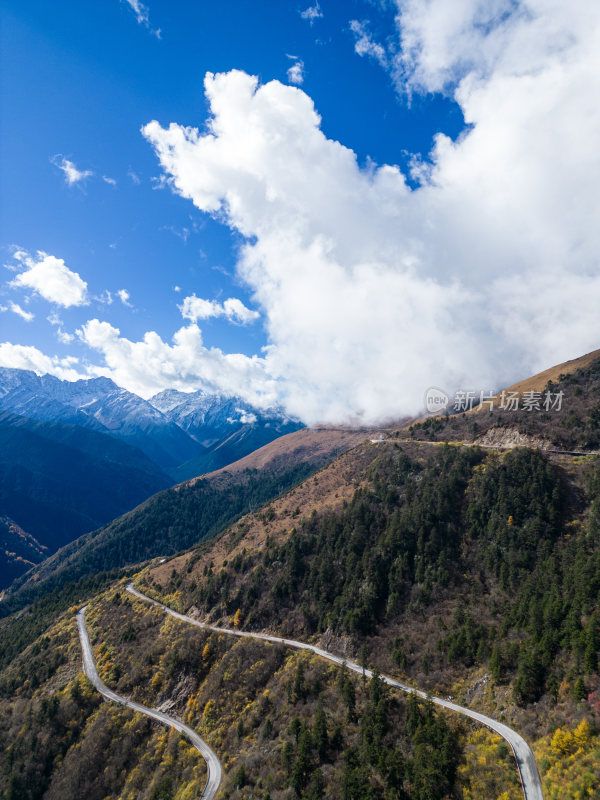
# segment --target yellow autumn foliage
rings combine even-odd
[[[566,727],[558,728],[550,735],[535,744],[534,749],[540,768],[544,792],[546,800],[586,800],[600,797],[600,735],[594,733],[588,719],[583,719],[573,730]]]
[[[522,792],[514,760],[508,747],[500,737],[484,728],[480,728],[469,735],[465,744],[463,764],[459,767],[458,774],[464,800],[522,800]]]

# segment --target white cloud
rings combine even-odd
[[[300,12],[301,18],[309,22],[310,26],[318,19],[324,17],[318,2],[316,2],[314,6],[310,6]]]
[[[102,176],[103,181],[110,185],[114,187],[117,185],[117,182],[114,178],[106,176]]]
[[[66,182],[70,187],[84,181],[95,174],[90,170],[79,170],[73,162],[67,159],[60,154],[56,154],[50,159],[52,164],[58,167],[64,174]]]
[[[579,0],[565,4],[556,0],[424,2],[398,0],[398,42],[386,52],[386,66],[403,92],[444,91],[459,103],[468,126],[456,142],[439,133],[428,159],[414,164],[417,188],[410,189],[401,170],[393,165],[359,167],[355,153],[324,135],[311,99],[298,88],[273,81],[260,86],[257,79],[238,71],[205,77],[211,117],[201,131],[174,124],[165,129],[155,122],[144,127],[172,189],[243,236],[237,269],[263,316],[269,344],[261,356],[250,357],[205,347],[197,321],[226,305],[190,296],[181,305],[192,321],[167,342],[151,330],[139,341],[130,341],[108,323],[90,319],[78,334],[102,359],[89,373],[110,375],[116,382],[146,396],[168,386],[183,389],[202,387],[267,405],[278,402],[306,421],[372,421],[421,410],[425,390],[432,385],[447,389],[490,389],[598,347],[600,336],[600,239],[598,185],[600,181],[600,6]],[[75,374],[75,366],[6,342],[0,346],[0,363]]]
[[[64,260],[40,251],[34,257],[24,251],[16,251],[12,257],[25,269],[16,276],[9,284],[12,288],[21,288],[30,289],[48,301],[64,307],[80,306],[88,304],[87,283],[81,278],[79,274],[68,269],[65,264]]]
[[[149,18],[149,9],[139,0],[124,0],[132,10],[136,18],[137,22],[147,28],[149,32],[161,40],[162,33],[160,29],[152,29]]]
[[[130,300],[130,293],[125,289],[117,290],[117,294],[122,304],[130,308],[132,307]]]
[[[248,308],[237,298],[228,298],[221,304],[216,301],[212,301],[200,298],[195,295],[185,297],[181,306],[179,306],[181,313],[184,318],[195,322],[201,319],[224,317],[233,322],[240,324],[247,324],[257,319],[261,314]]]
[[[459,3],[448,3],[443,0],[430,0],[426,3],[415,0],[396,0],[401,48],[397,58],[398,77],[417,91],[438,91],[448,88],[451,92],[459,80],[469,75],[490,77],[502,60],[511,62],[511,69],[523,66],[526,73],[531,73],[540,54],[539,67],[549,66],[546,58],[554,48],[560,48],[568,42],[571,23],[561,30],[560,16],[566,18],[570,9],[565,7],[561,10],[556,0],[527,0],[523,3],[512,0],[463,0]],[[581,0],[574,0],[575,18],[581,9]],[[526,42],[530,51],[519,53],[520,49]]]
[[[293,84],[300,85],[304,82],[304,62],[294,56],[287,56],[295,61],[287,71],[288,81]]]
[[[264,314],[269,341],[265,356],[265,375],[278,379],[286,409],[306,420],[379,419],[419,410],[427,386],[490,389],[529,373],[598,347],[600,294],[599,158],[600,124],[600,6],[576,0],[566,6],[557,0],[494,4],[495,16],[483,12],[490,4],[465,0],[458,23],[448,22],[448,3],[401,2],[396,76],[411,91],[452,91],[469,126],[456,142],[438,134],[428,168],[420,171],[421,185],[411,190],[398,166],[359,167],[354,152],[325,137],[311,99],[301,90],[273,81],[259,87],[257,79],[237,71],[206,77],[205,85],[212,116],[204,132],[174,124],[165,129],[153,121],[142,130],[154,147],[171,188],[246,237],[237,268]]]
[[[237,395],[241,386],[245,399],[258,406],[267,407],[274,405],[277,398],[276,382],[266,374],[264,359],[237,354],[225,354],[217,348],[207,348],[203,345],[201,331],[194,323],[175,332],[172,346],[164,342],[158,334],[152,331],[146,333],[141,341],[134,342],[120,336],[120,331],[107,323],[95,319],[87,322],[78,332],[81,341],[102,355],[106,366],[89,368],[91,374],[109,376],[117,383],[146,398],[165,388],[175,388],[184,391],[199,388],[227,395]]]
[[[141,181],[140,177],[130,168],[127,174],[134,184],[138,185],[142,182]]]
[[[62,344],[71,344],[75,339],[74,335],[64,331],[63,328],[63,322],[59,315],[55,312],[54,312],[47,316],[47,321],[53,326],[57,328],[56,333],[56,337]]]
[[[58,328],[56,332],[57,339],[64,344],[71,344],[75,340],[75,336],[67,332],[60,328]]]
[[[360,22],[356,20],[350,21],[350,28],[355,36],[355,52],[361,56],[368,56],[373,58],[386,68],[388,64],[388,57],[385,48],[381,45],[374,41],[368,30],[367,22]]]
[[[239,419],[236,419],[232,417],[227,417],[227,422],[231,424],[236,424],[240,422],[243,424],[252,424],[256,423],[257,419],[257,415],[251,412],[248,412],[241,408],[236,407],[235,411],[240,414]]]
[[[253,424],[257,422],[257,417],[255,413],[245,411],[245,410],[240,408],[236,408],[236,410],[240,415],[239,421],[244,424]]]
[[[16,314],[26,321],[29,322],[33,320],[35,315],[31,312],[29,312],[24,309],[18,304],[11,301],[9,305],[9,309]]]
[[[51,374],[65,380],[76,380],[87,376],[78,372],[74,367],[78,363],[78,359],[70,356],[62,358],[57,356],[49,357],[33,346],[16,345],[9,342],[2,342],[0,346],[0,365],[11,368],[31,370],[39,374]]]

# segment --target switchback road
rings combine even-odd
[[[541,781],[533,752],[525,740],[515,731],[506,725],[488,716],[441,698],[433,697],[422,691],[417,690],[390,677],[382,675],[382,680],[388,685],[408,693],[414,692],[419,697],[430,700],[435,704],[473,719],[498,733],[510,746],[515,757],[522,784],[525,800],[544,800]],[[199,621],[175,611],[138,591],[129,582],[127,589],[131,594],[144,601],[151,603],[179,620],[207,630],[239,637],[248,637],[297,649],[309,651],[336,664],[344,665],[350,670],[370,678],[373,674],[372,670],[364,669],[358,664],[350,661],[310,644],[271,635],[213,626]]]
[[[206,743],[190,728],[172,717],[156,709],[151,709],[117,694],[108,688],[100,679],[97,673],[84,618],[86,607],[84,607],[77,613],[77,622],[83,655],[83,665],[85,674],[97,689],[105,698],[121,704],[150,717],[185,734],[204,758],[207,764],[208,774],[207,782],[200,800],[213,800],[217,793],[222,777],[221,765],[216,755]]]

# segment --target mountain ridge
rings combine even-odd
[[[239,398],[212,394],[201,391],[186,393],[175,390],[166,390],[146,400],[118,386],[110,378],[100,377],[68,382],[49,375],[40,376],[31,371],[0,367],[0,409],[41,421],[72,424],[107,434],[136,447],[147,455],[161,470],[169,472],[175,482],[224,466],[279,436],[302,427],[300,422],[287,416],[282,409],[263,410],[255,408]]]

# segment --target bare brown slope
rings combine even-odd
[[[549,382],[557,383],[560,378],[573,374],[578,370],[587,368],[600,359],[600,348],[580,357],[556,365],[534,375],[523,379],[504,389],[505,394],[516,392],[521,396],[526,392],[532,391],[543,392]],[[483,405],[478,405],[466,412],[466,414],[477,414],[482,411],[488,411],[490,407],[488,399]],[[409,422],[410,424],[421,423],[428,419],[432,419],[444,417],[444,413],[422,416]],[[495,407],[500,406],[500,393],[491,398]]]
[[[521,397],[528,391],[543,392],[550,382],[557,383],[561,377],[570,375],[580,369],[587,368],[600,358],[600,348],[576,359],[570,360],[554,366],[527,378],[523,379],[508,387],[503,391],[507,394],[517,392]],[[483,410],[489,410],[489,405],[485,403],[477,406],[467,413],[478,413]],[[494,399],[494,405],[499,404],[501,395],[497,394]]]
[[[317,464],[325,464],[335,456],[351,449],[374,433],[374,431],[366,428],[349,428],[316,427],[304,429],[282,436],[241,459],[225,467],[190,480],[185,485],[192,485],[201,478],[216,483],[220,477],[229,478],[246,470],[260,470],[281,471],[288,466],[302,462]]]
[[[595,361],[600,358],[600,348],[576,359],[573,359],[549,368],[537,374],[520,381],[507,388],[506,391],[523,393],[527,391],[542,391],[550,381],[557,382],[561,375],[569,375],[579,369],[588,367]]]
[[[365,467],[376,457],[378,446],[366,441],[364,432],[357,443],[314,475],[304,481],[281,497],[272,501],[260,511],[248,514],[215,538],[202,544],[192,550],[167,560],[151,569],[150,574],[157,583],[166,585],[173,570],[179,571],[200,579],[205,569],[210,567],[217,572],[237,555],[265,550],[267,540],[280,543],[286,540],[291,530],[303,516],[335,509],[350,501],[355,491],[364,480]],[[390,446],[392,442],[385,442],[381,446]]]

